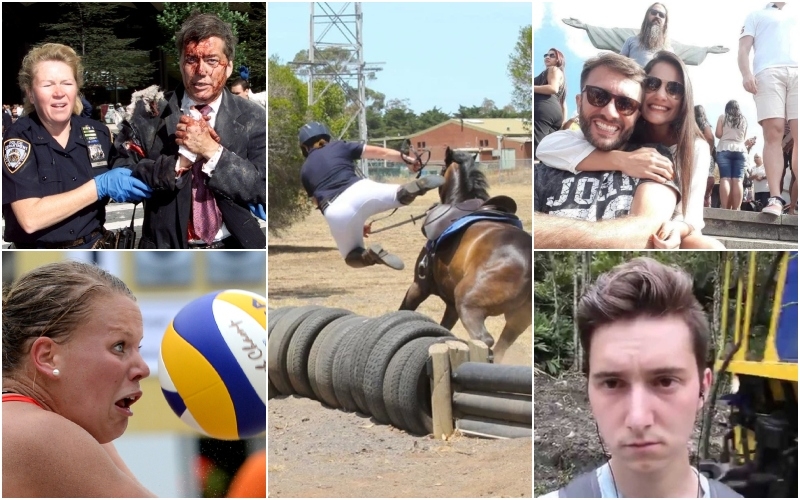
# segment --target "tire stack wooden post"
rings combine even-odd
[[[530,437],[532,424],[532,368],[523,366],[495,365],[488,363],[489,351],[485,344],[479,341],[470,341],[467,346],[450,342],[431,346],[429,352],[431,359],[431,402],[434,436],[439,439],[448,439],[456,429],[467,435],[497,438]]]
[[[452,399],[449,348],[446,344],[436,344],[429,348],[432,364],[432,379],[431,386],[432,408],[433,433],[436,438],[447,439],[453,432]]]
[[[392,425],[414,435],[433,435],[446,439],[458,428],[465,434],[495,436],[530,435],[531,405],[530,387],[531,368],[491,365],[490,351],[483,342],[461,340],[426,316],[413,311],[395,311],[373,318],[360,317],[345,309],[307,305],[296,307],[284,307],[268,311],[268,398],[285,397],[294,394],[316,399],[328,406],[372,416],[374,422]]]

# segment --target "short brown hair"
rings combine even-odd
[[[235,86],[241,86],[243,91],[249,90],[250,89],[250,85],[248,81],[240,77],[236,77],[230,85],[230,88],[233,88]]]
[[[176,45],[179,55],[182,56],[187,42],[197,42],[214,36],[220,38],[224,43],[224,47],[223,51],[229,62],[233,63],[235,54],[235,46],[238,38],[234,35],[230,24],[225,22],[215,15],[193,12],[184,22],[180,29],[176,34]]]
[[[634,60],[624,56],[614,53],[608,52],[587,60],[584,64],[581,74],[580,81],[581,93],[590,73],[595,69],[599,67],[605,67],[630,79],[641,85],[646,75],[641,66]]]
[[[42,62],[51,61],[65,62],[72,70],[79,91],[83,84],[83,68],[80,56],[70,47],[62,44],[52,43],[47,43],[37,47],[32,48],[23,59],[21,68],[18,74],[18,83],[23,94],[25,115],[29,114],[35,110],[34,105],[28,100],[28,92],[31,91],[37,65]],[[78,115],[83,111],[82,100],[77,96],[72,112]]]
[[[10,376],[12,371],[19,367],[22,358],[29,350],[33,340],[42,336],[65,341],[91,313],[95,298],[119,292],[135,301],[135,297],[123,281],[93,264],[71,261],[66,261],[44,265],[29,272],[10,285],[3,287],[2,306],[2,322],[3,376]]]
[[[580,300],[577,311],[577,323],[580,341],[584,351],[584,372],[589,373],[589,358],[592,336],[598,328],[619,321],[631,320],[641,317],[661,317],[671,315],[680,317],[690,329],[693,350],[699,374],[705,369],[710,332],[707,315],[693,293],[693,279],[688,273],[678,268],[669,266],[647,257],[640,257],[614,267],[611,271],[601,275]]]

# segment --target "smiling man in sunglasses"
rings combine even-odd
[[[640,32],[636,35],[629,37],[625,42],[620,52],[621,55],[627,56],[635,60],[643,67],[651,60],[656,53],[662,50],[671,50],[671,45],[667,36],[668,26],[668,16],[666,8],[662,3],[654,3],[647,11],[643,20]]]
[[[539,155],[544,163],[536,167],[534,174],[534,239],[536,248],[645,248],[652,244],[651,237],[671,215],[681,195],[680,188],[669,176],[660,182],[637,178],[612,168],[602,171],[582,171],[575,173],[549,167],[545,156]],[[574,144],[572,148],[584,149],[586,154],[594,148],[605,151],[637,148],[628,144],[638,117],[643,95],[644,70],[632,59],[612,53],[606,53],[586,62],[581,75],[581,93],[578,99],[579,120],[584,141]],[[665,166],[671,165],[669,152],[665,147],[642,149],[644,155],[664,155]],[[576,150],[559,152],[565,156],[580,155]]]

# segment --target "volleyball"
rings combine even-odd
[[[158,374],[162,391],[170,407],[183,422],[200,432],[217,439],[232,440],[249,438],[266,431],[266,354],[266,298],[240,289],[211,292],[194,300],[181,309],[167,328],[161,343]]]

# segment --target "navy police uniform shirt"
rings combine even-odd
[[[336,196],[361,179],[356,173],[354,161],[361,158],[365,145],[356,142],[340,141],[334,141],[322,147],[311,150],[301,169],[301,177],[302,183],[308,195],[314,197],[319,204]]]
[[[108,162],[102,167],[92,167],[88,152],[89,148],[82,132],[82,127],[87,126],[93,128],[106,159],[111,155],[111,140],[108,128],[99,122],[75,115],[71,116],[71,130],[66,147],[62,147],[44,127],[36,114],[32,113],[19,119],[7,130],[3,137],[2,208],[5,225],[4,239],[8,242],[31,243],[67,243],[89,235],[93,231],[99,229],[105,222],[105,205],[109,199],[101,199],[54,225],[31,234],[26,233],[18,223],[10,204],[19,200],[31,198],[41,198],[70,191],[79,187],[98,175],[109,171]]]

